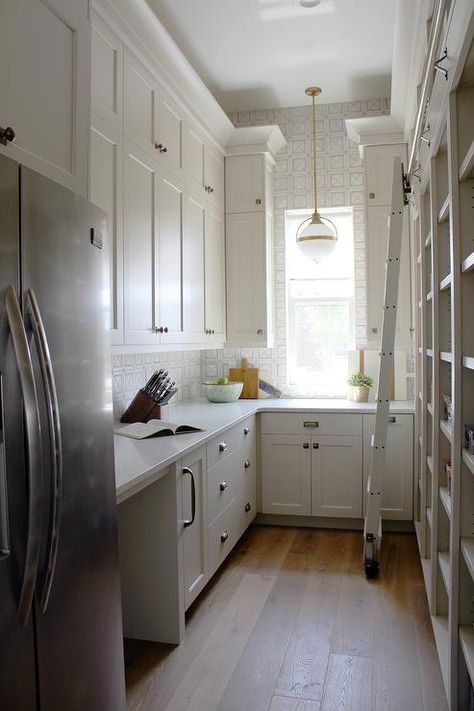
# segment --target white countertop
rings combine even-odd
[[[140,440],[114,435],[117,503],[120,503],[163,476],[167,467],[187,453],[203,444],[247,417],[258,412],[327,412],[371,414],[375,412],[375,403],[359,403],[342,399],[276,399],[242,400],[232,403],[215,404],[203,399],[169,407],[166,417],[167,421],[177,424],[187,424],[201,427],[204,431],[200,432]],[[413,414],[415,404],[411,401],[393,401],[390,406],[390,412],[396,414]]]

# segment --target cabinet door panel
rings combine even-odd
[[[393,163],[393,158],[399,156],[404,162],[406,159],[406,147],[401,144],[393,144],[395,145],[372,146],[365,147],[367,201],[368,207],[375,206],[390,206],[391,201]]]
[[[181,522],[182,534],[184,582],[184,588],[185,610],[203,588],[207,581],[207,503],[205,450],[201,448],[182,459],[182,485],[181,489],[182,495],[182,511],[184,520],[190,520],[192,512],[192,481],[194,481],[195,493],[195,516],[193,524],[186,527]],[[186,469],[191,469],[192,476],[188,473]]]
[[[103,209],[108,215],[108,236],[110,267],[110,296],[111,330],[112,344],[121,344],[123,340],[123,188],[123,172],[122,167],[123,153],[122,138],[120,133],[95,116],[91,132],[90,187],[90,200]]]
[[[381,510],[383,519],[402,520],[411,520],[413,511],[413,417],[409,415],[397,415],[393,417],[395,421],[389,421],[387,436],[387,445],[386,464],[382,482],[382,506]],[[364,442],[363,446],[364,470],[364,498],[363,505],[365,514],[367,502],[366,492],[368,479],[370,474],[372,454],[371,440],[374,430],[375,419],[373,415],[364,415],[363,422]]]
[[[380,343],[382,323],[382,308],[384,296],[386,263],[389,228],[388,223],[390,212],[390,207],[368,207],[368,218],[367,235],[368,247],[367,252],[368,334],[369,340]],[[408,347],[411,338],[410,327],[410,310],[409,289],[400,288],[397,309],[396,334],[396,346],[401,347]],[[408,284],[410,279],[409,238],[407,214],[405,213],[403,227],[400,266],[400,285]]]
[[[93,12],[91,35],[91,52],[92,64],[91,68],[92,86],[91,92],[92,96],[92,110],[118,129],[122,129],[123,105],[123,46],[121,42],[112,32],[97,13]]]
[[[226,209],[228,213],[243,212],[262,212],[265,206],[264,193],[264,155],[254,156],[232,156],[227,158],[226,163]]]
[[[87,0],[53,0],[49,2],[41,0],[6,0],[2,4],[0,31],[1,70],[0,75],[0,126],[12,126],[16,134],[16,142],[0,147],[1,152],[85,196],[87,191],[87,171],[89,119],[90,57]]]
[[[181,171],[182,167],[183,120],[180,112],[173,102],[167,95],[162,88],[160,88],[158,110],[158,123],[157,142],[162,144],[166,148],[166,152],[160,155],[161,162],[166,163],[178,170]]]
[[[158,228],[159,236],[158,269],[159,313],[160,326],[169,329],[162,336],[162,343],[175,343],[184,341],[182,277],[183,231],[184,186],[170,175],[160,171],[158,193]]]
[[[125,49],[124,60],[124,132],[126,137],[139,145],[144,151],[154,151],[155,133],[155,106],[157,102],[157,84],[152,76],[133,54]]]
[[[311,515],[311,459],[309,449],[304,448],[303,444],[309,444],[310,438],[298,435],[262,435],[262,512],[267,513],[301,515]]]
[[[186,205],[186,218],[183,242],[183,288],[184,310],[184,326],[187,342],[198,343],[204,339],[205,319],[204,255],[205,203],[197,197],[188,193]]]
[[[205,184],[211,186],[210,199],[211,204],[222,205],[224,198],[224,157],[216,150],[206,146],[205,151],[204,178]]]
[[[362,495],[362,453],[361,438],[357,436],[341,436],[313,436],[311,449],[312,467],[312,514],[316,516],[355,517],[360,517],[362,513],[361,501]]]
[[[206,213],[205,232],[205,327],[215,332],[210,335],[210,342],[218,341],[222,342],[225,337],[225,287],[224,262],[225,258],[224,251],[224,222],[222,213],[209,209]]]
[[[129,143],[126,148],[124,163],[125,186],[124,199],[124,260],[125,344],[156,344],[160,343],[159,336],[154,332],[155,322],[155,253],[157,238],[156,232],[157,192],[157,169],[144,153]]]
[[[266,342],[266,336],[265,247],[264,243],[265,233],[264,222],[265,216],[257,213],[243,213],[227,215],[226,255],[228,342],[237,345],[258,345]]]
[[[186,135],[185,152],[184,158],[185,162],[186,177],[192,180],[196,185],[196,187],[204,188],[204,165],[205,143],[198,133],[189,125]]]

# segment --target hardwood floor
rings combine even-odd
[[[361,532],[254,526],[250,528],[188,613],[186,636],[180,647],[126,640],[127,709],[135,711],[446,711],[447,707],[426,601],[415,537],[407,534],[384,534],[380,580],[367,582],[362,571],[362,537]]]

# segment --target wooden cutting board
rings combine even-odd
[[[241,358],[241,368],[229,368],[229,381],[236,381],[244,383],[240,399],[258,399],[259,382],[259,368],[249,368],[247,358]]]

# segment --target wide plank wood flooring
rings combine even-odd
[[[179,647],[126,639],[127,710],[134,711],[447,711],[447,706],[429,616],[415,537],[408,534],[384,534],[380,578],[369,582],[364,577],[361,564],[362,532],[279,527],[252,526],[187,614],[186,638]]]

